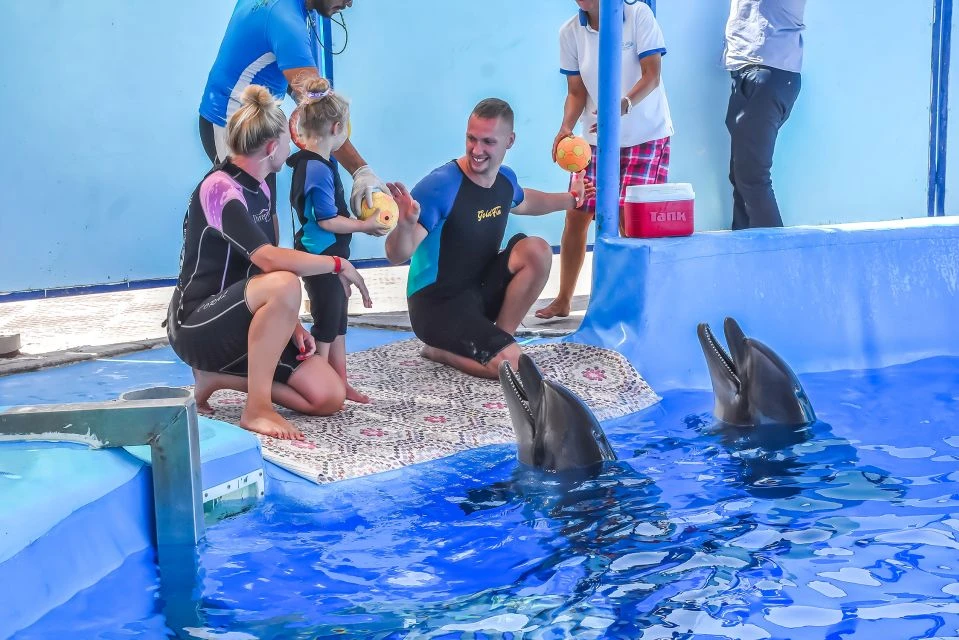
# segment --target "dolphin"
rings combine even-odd
[[[727,317],[724,323],[724,331],[729,353],[720,345],[706,323],[698,324],[697,332],[708,366],[715,398],[714,414],[717,419],[727,424],[737,426],[757,426],[769,424],[800,425],[812,423],[816,418],[810,402],[798,378],[786,363],[771,349],[760,341],[747,337],[734,319]]]
[[[583,401],[563,385],[546,379],[529,356],[522,353],[515,373],[508,361],[503,361],[499,368],[499,377],[517,440],[519,462],[534,468],[558,472],[597,468],[603,461],[615,460],[616,456],[595,416]]]

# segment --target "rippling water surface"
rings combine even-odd
[[[738,638],[942,638],[959,636],[959,360],[935,359],[879,371],[806,376],[802,379],[821,421],[802,429],[739,430],[717,426],[710,416],[711,393],[668,393],[659,406],[607,425],[607,433],[621,459],[593,479],[565,480],[516,468],[513,447],[489,448],[390,474],[274,496],[258,508],[211,527],[203,552],[199,602],[203,620],[187,633],[196,638]],[[34,626],[23,638],[72,629],[73,637],[161,637],[163,620],[154,600],[157,580],[142,557]]]

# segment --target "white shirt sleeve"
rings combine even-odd
[[[648,6],[642,3],[636,3],[635,7],[637,11],[633,36],[636,46],[637,55],[642,58],[655,53],[666,54],[665,40],[661,28],[652,11]]]
[[[559,35],[560,53],[560,71],[566,75],[579,75],[580,71],[579,60],[575,36],[571,29],[564,26],[560,31]]]

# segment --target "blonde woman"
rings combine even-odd
[[[368,308],[371,304],[364,280],[348,261],[278,247],[271,205],[275,196],[266,185],[265,178],[282,167],[289,154],[290,139],[287,118],[266,88],[252,84],[242,92],[240,107],[229,117],[226,134],[230,153],[226,160],[207,174],[194,191],[185,219],[179,279],[168,310],[167,329],[170,342],[178,356],[193,368],[196,400],[199,410],[209,412],[208,398],[217,389],[234,389],[249,394],[239,424],[250,431],[279,438],[302,439],[302,434],[274,410],[273,402],[308,415],[329,415],[340,409],[345,399],[345,385],[324,359],[313,357],[315,341],[299,322],[300,276],[334,273],[347,290],[355,284]]]

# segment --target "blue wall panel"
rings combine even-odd
[[[0,291],[170,276],[176,272],[183,214],[191,191],[208,164],[197,137],[197,108],[208,69],[233,6],[231,2],[191,2],[180,0],[158,4],[106,0],[78,5],[51,0],[7,3],[0,10],[0,59],[5,60],[2,94],[5,124],[0,131],[6,197],[0,219],[0,255],[4,255],[4,269],[0,270]]]
[[[817,227],[698,233],[688,238],[648,240],[613,239],[597,242],[596,249],[605,266],[580,331],[572,339],[616,349],[628,357],[657,392],[680,388],[709,388],[710,383],[703,354],[696,335],[696,324],[707,321],[720,337],[724,316],[737,318],[747,335],[759,339],[777,351],[797,373],[876,368],[941,355],[959,356],[959,334],[953,329],[959,309],[959,218],[922,218],[914,220]]]

